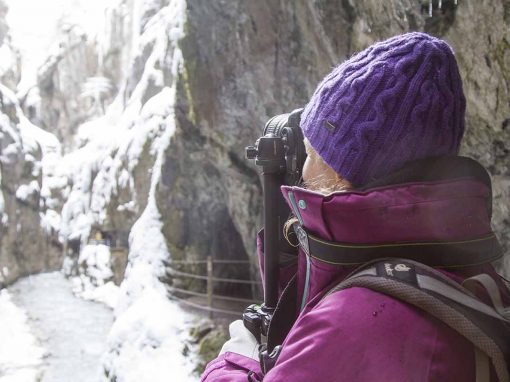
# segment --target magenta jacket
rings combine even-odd
[[[475,366],[473,345],[449,327],[415,307],[382,294],[363,288],[353,288],[334,293],[323,299],[324,294],[343,279],[354,267],[330,265],[309,257],[300,251],[297,264],[298,306],[303,300],[305,305],[284,342],[282,351],[274,368],[262,379],[266,382],[284,381],[301,382],[319,381],[324,382],[368,382],[381,381],[388,382],[475,381]],[[429,182],[416,182],[376,188],[363,192],[336,193],[326,196],[297,187],[281,187],[286,199],[293,198],[299,206],[304,228],[325,240],[352,243],[375,243],[433,241],[457,241],[483,237],[491,233],[490,214],[487,204],[491,191],[487,185],[475,178],[462,178]],[[262,377],[258,362],[234,353],[225,353],[209,364],[202,377],[202,382],[247,382],[249,373],[261,381]],[[488,273],[496,279],[497,275],[491,265],[486,265],[458,268],[444,273],[459,282],[465,278],[483,272]],[[293,270],[282,270],[282,279],[288,279]],[[492,381],[497,381],[492,369]],[[307,261],[309,261],[309,270],[307,278]]]

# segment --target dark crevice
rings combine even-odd
[[[424,31],[430,34],[437,36],[442,36],[446,34],[455,21],[456,10],[459,5],[455,5],[455,2],[452,0],[442,0],[442,4],[441,9],[438,8],[439,4],[439,0],[433,0],[433,12],[432,17],[428,17],[428,6],[427,4],[425,12],[422,5],[422,14],[426,14],[425,22]]]

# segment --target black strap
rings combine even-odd
[[[416,261],[433,267],[448,268],[464,267],[484,264],[498,259],[502,256],[503,251],[496,237],[493,233],[485,237],[462,241],[442,242],[417,242],[370,244],[366,245],[345,243],[331,242],[321,239],[309,233],[299,224],[295,224],[294,227],[302,249],[310,256],[323,262],[336,265],[360,265],[378,258],[393,257],[398,257]]]
[[[297,315],[297,278],[295,274],[285,288],[280,297],[276,308],[270,323],[268,331],[267,346],[271,353],[275,347],[282,344],[294,323]]]

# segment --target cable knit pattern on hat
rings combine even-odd
[[[398,36],[376,44],[355,55],[329,73],[319,85],[303,112],[301,122],[303,133],[317,152],[336,172],[356,186],[360,186],[400,168],[405,162],[435,156],[457,154],[464,130],[465,99],[457,64],[452,50],[446,42],[423,33],[414,32]]]

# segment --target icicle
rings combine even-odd
[[[432,0],[429,0],[429,17],[432,17],[433,15],[433,5]]]
[[[454,4],[455,6],[458,5],[458,0],[454,0]]]
[[[441,11],[442,7],[442,0],[439,0],[438,9],[440,9]]]

